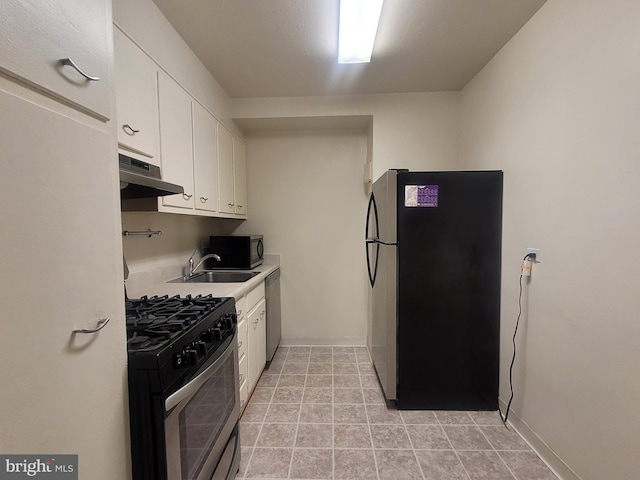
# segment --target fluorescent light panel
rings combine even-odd
[[[383,0],[340,0],[339,41],[338,63],[366,63],[370,62],[374,42],[382,8]]]

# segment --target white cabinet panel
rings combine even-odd
[[[218,208],[218,163],[217,140],[217,120],[199,104],[193,100],[192,104],[193,112],[193,153],[194,175],[195,209],[215,212]]]
[[[44,2],[40,0],[2,0],[0,4],[0,17],[2,24],[0,31],[0,69],[79,108],[105,120],[110,117],[110,96],[109,92],[111,48],[109,32],[111,28],[111,2],[107,0],[67,0],[63,2]],[[98,80],[92,82],[71,66],[61,65],[61,59],[72,59],[81,71]]]
[[[114,28],[114,45],[118,140],[120,147],[149,157],[146,161],[159,166],[159,137],[157,71],[156,65],[145,53],[117,28]]]
[[[232,214],[235,213],[234,188],[233,153],[234,141],[233,135],[222,125],[218,123],[218,149],[219,171],[219,189],[220,199],[219,208],[220,212]]]
[[[247,319],[249,349],[248,366],[248,390],[252,391],[255,387],[266,364],[266,303],[263,298],[250,313]]]
[[[158,77],[160,118],[160,133],[162,168],[162,176],[164,180],[183,186],[185,193],[162,197],[162,205],[167,206],[194,209],[193,153],[192,148],[192,126],[191,97],[175,82],[163,72],[159,72]]]
[[[244,142],[234,137],[233,146],[233,157],[234,179],[234,192],[235,214],[246,218],[247,212],[246,166],[246,159],[245,146]]]
[[[91,465],[91,477],[98,480],[127,478],[126,441],[126,339],[121,265],[119,199],[115,150],[111,136],[105,132],[0,90],[0,123],[3,164],[0,180],[1,223],[0,236],[2,273],[7,281],[0,291],[3,330],[0,336],[1,377],[0,402],[3,409],[0,451],[39,454],[50,452],[78,453],[82,465]],[[101,318],[112,319],[103,329],[93,335],[71,334],[74,329],[93,329]]]

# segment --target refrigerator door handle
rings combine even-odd
[[[370,244],[374,244],[388,246],[398,246],[398,242],[386,242],[382,241],[377,238],[366,238],[366,243]]]
[[[380,246],[379,243],[379,229],[377,205],[376,206],[375,198],[372,191],[370,197],[367,212],[365,231],[365,242],[367,263],[367,267],[370,283],[372,287],[374,286],[378,265],[378,255]],[[369,225],[372,213],[373,213],[375,224],[375,238],[368,237],[369,231]],[[375,244],[375,263],[372,270],[369,245],[371,244]]]

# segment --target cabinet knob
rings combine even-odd
[[[60,59],[60,63],[65,66],[70,66],[76,70],[79,73],[86,79],[90,81],[99,81],[101,77],[91,76],[81,70],[75,63],[72,59],[68,58]]]
[[[126,134],[132,136],[141,131],[136,129],[135,129],[128,124],[124,124],[122,127]]]
[[[193,195],[191,194],[189,194],[183,193],[183,197],[185,200],[189,200],[191,199]]]

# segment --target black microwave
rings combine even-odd
[[[220,257],[220,261],[213,259],[207,260],[206,269],[251,269],[263,263],[264,250],[263,239],[263,235],[256,235],[246,236],[238,235],[236,236],[210,236],[209,253],[215,253]]]

